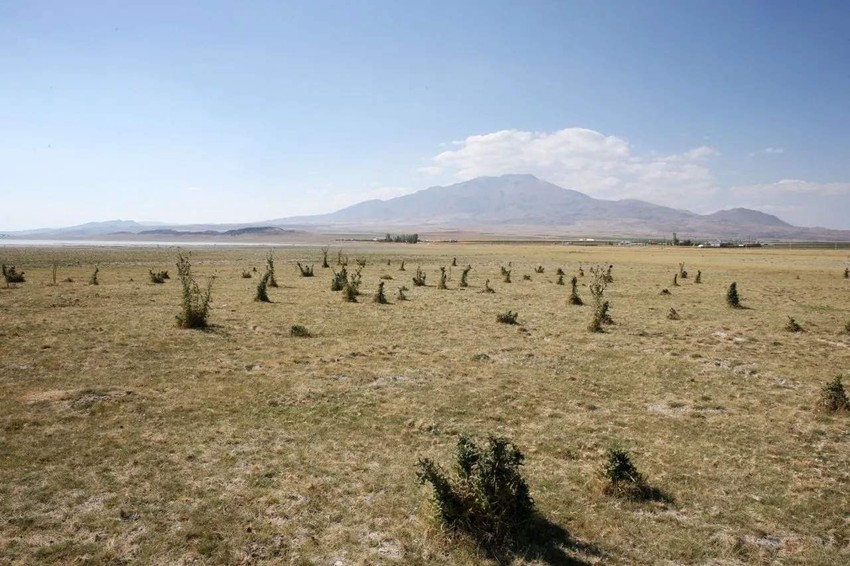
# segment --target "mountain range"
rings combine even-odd
[[[280,218],[255,223],[218,225],[212,224],[186,226],[126,221],[101,222],[54,230],[46,229],[13,233],[9,236],[48,238],[89,237],[119,234],[145,236],[271,236],[303,232],[312,233],[357,232],[376,233],[405,231],[432,232],[452,231],[530,236],[575,236],[668,237],[675,231],[681,239],[765,239],[843,241],[850,240],[850,231],[796,227],[772,215],[751,209],[735,208],[704,215],[634,199],[616,200],[596,199],[578,191],[563,188],[530,175],[514,174],[495,177],[481,177],[448,186],[435,186],[389,200],[368,200],[329,214]]]

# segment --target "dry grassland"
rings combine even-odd
[[[525,475],[540,514],[568,534],[510,557],[516,563],[679,564],[850,564],[850,416],[816,412],[821,386],[848,367],[850,348],[850,280],[842,278],[847,252],[822,251],[584,248],[556,246],[384,245],[346,249],[349,258],[366,258],[360,303],[348,304],[330,289],[331,269],[322,269],[319,248],[275,249],[278,289],[269,289],[272,304],[253,302],[258,275],[244,280],[242,270],[263,269],[266,248],[195,249],[191,261],[200,281],[216,274],[209,331],[181,330],[174,324],[181,300],[173,249],[0,249],[0,260],[26,272],[27,282],[0,292],[0,562],[15,564],[55,563],[222,564],[475,564],[485,559],[471,544],[444,536],[435,522],[429,489],[415,483],[415,462],[426,455],[448,465],[459,433],[508,435],[526,454]],[[673,496],[670,503],[629,501],[605,495],[599,473],[608,447],[625,446],[651,485]],[[586,331],[592,308],[567,305],[570,276],[595,264],[613,264],[614,281],[605,292],[615,324],[599,335]],[[745,310],[729,309],[723,299],[730,282],[736,281]],[[457,256],[446,291],[436,289],[440,269]],[[148,269],[168,269],[173,278],[160,286],[149,282]],[[369,300],[384,274],[389,306]],[[496,323],[496,314],[518,310],[519,326]],[[294,262],[315,263],[316,277],[301,278]],[[472,264],[469,289],[457,289],[462,265]],[[427,288],[410,284],[418,264],[428,273]],[[503,284],[498,268],[512,261],[512,284]],[[579,294],[589,304],[589,273],[579,280]],[[313,337],[290,337],[293,324],[306,325]],[[670,286],[681,261],[691,276]],[[784,331],[788,315],[801,324],[805,332]],[[100,267],[98,287],[86,284],[95,264]],[[400,285],[408,286],[408,303],[394,300]],[[567,272],[567,286],[555,285],[558,266]],[[50,286],[52,262],[58,262],[58,285]],[[480,293],[486,278],[497,293]],[[666,319],[672,306],[682,320]]]

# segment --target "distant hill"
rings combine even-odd
[[[513,174],[496,177],[481,177],[449,186],[436,186],[408,195],[387,200],[368,200],[330,214],[277,219],[267,223],[284,226],[291,224],[331,229],[354,229],[391,230],[395,228],[450,229],[512,233],[543,233],[621,236],[656,236],[677,233],[688,238],[756,238],[849,240],[850,231],[802,228],[795,227],[772,215],[751,209],[737,208],[704,215],[633,199],[615,200],[596,199],[577,191],[563,188],[530,175]]]

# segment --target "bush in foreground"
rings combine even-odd
[[[525,456],[508,438],[489,436],[486,446],[480,446],[465,436],[461,436],[457,444],[454,473],[449,473],[430,459],[419,459],[417,477],[421,484],[431,484],[438,518],[444,527],[468,535],[485,548],[491,550],[503,548],[524,537],[534,517],[534,502],[530,495],[528,486],[520,471]]]
[[[192,276],[189,257],[179,253],[177,264],[177,269],[182,289],[182,306],[181,313],[177,315],[177,325],[182,328],[204,328],[208,326],[208,317],[210,305],[212,301],[211,294],[213,279],[209,280],[206,288],[202,290]]]
[[[497,322],[501,323],[514,325],[517,324],[518,312],[513,312],[509,310],[505,313],[501,313],[497,314]]]

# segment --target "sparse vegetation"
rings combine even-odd
[[[99,285],[99,281],[98,277],[99,271],[99,267],[95,265],[95,269],[90,276],[88,281],[89,285],[91,285],[95,286]]]
[[[10,266],[8,267],[4,264],[2,264],[2,274],[7,287],[8,287],[12,284],[25,282],[25,272],[17,272],[15,266]]]
[[[149,277],[151,282],[155,284],[163,284],[166,279],[170,279],[167,271],[162,271],[154,272],[153,270],[149,270]]]
[[[850,402],[847,396],[846,391],[842,383],[842,378],[840,374],[821,388],[821,396],[818,403],[818,407],[823,411],[831,413],[850,410]]]
[[[688,277],[688,272],[684,269],[685,267],[685,263],[680,261],[679,266],[679,270],[678,274],[679,278],[683,279],[687,279]]]
[[[290,337],[311,337],[311,333],[309,331],[305,326],[301,325],[292,325],[290,329]]]
[[[268,286],[272,288],[278,288],[279,286],[276,280],[275,275],[274,259],[271,251],[270,250],[266,258],[266,270],[270,275],[269,279]],[[311,274],[312,272],[312,266],[311,268]]]
[[[847,279],[850,278],[850,267],[845,267],[843,274],[843,278]]]
[[[594,281],[589,286],[591,294],[593,298],[594,307],[593,316],[587,328],[592,332],[603,332],[602,324],[614,324],[608,312],[610,307],[608,301],[603,300],[604,291],[608,283],[607,272],[603,272],[601,268],[597,267],[592,270],[594,277]]]
[[[518,313],[509,310],[506,312],[497,314],[497,322],[513,325],[517,324]]]
[[[461,279],[458,287],[464,288],[468,287],[468,274],[472,269],[471,265],[467,265],[467,267],[462,270]]]
[[[535,273],[542,274],[543,274],[545,270],[544,266],[540,265],[534,269]]]
[[[788,319],[784,327],[786,331],[793,332],[802,332],[803,330],[802,326],[792,317],[788,315]]]
[[[334,271],[334,274],[331,285],[331,291],[342,291],[348,283],[348,275],[347,270],[344,265],[339,272]]]
[[[420,267],[417,267],[416,273],[412,280],[415,287],[422,287],[426,285],[426,274],[422,271]]]
[[[571,291],[570,296],[568,300],[569,304],[574,305],[580,306],[584,304],[582,300],[579,296],[577,292],[577,279],[575,276],[570,280],[571,286]]]
[[[385,285],[384,281],[380,281],[376,292],[373,298],[373,302],[380,304],[388,304],[384,291],[384,285]]]
[[[212,300],[211,292],[214,278],[210,278],[205,289],[201,289],[195,280],[191,270],[190,256],[180,253],[176,264],[182,290],[182,306],[181,313],[177,315],[177,325],[182,328],[190,329],[207,328],[209,311]]]
[[[701,272],[702,271],[698,270],[694,282],[696,284],[701,284]]]
[[[437,288],[440,289],[447,289],[446,280],[447,279],[446,268],[444,267],[440,267],[440,279]]]
[[[726,298],[726,302],[729,307],[736,308],[741,308],[740,300],[739,295],[737,289],[737,282],[732,282],[729,287],[727,291]]]
[[[678,279],[678,274],[674,274],[672,282],[672,284],[670,284],[674,287],[679,286]]]
[[[491,288],[489,283],[489,279],[488,278],[485,282],[484,287],[482,291],[484,293],[495,293],[495,290]]]
[[[559,285],[564,285],[564,279],[565,275],[562,273],[560,274],[558,274],[556,284]]]
[[[522,453],[508,438],[489,436],[487,446],[480,447],[466,436],[461,436],[458,442],[455,457],[454,474],[450,474],[428,458],[419,460],[417,476],[421,484],[431,484],[438,519],[445,528],[470,536],[476,543],[491,552],[501,550],[523,540],[534,516],[534,503],[527,484],[520,471],[525,458]]]
[[[267,290],[271,276],[271,272],[267,270],[260,279],[257,285],[254,300],[258,302],[271,302],[271,301],[268,295]]]
[[[682,318],[681,317],[677,311],[672,307],[671,307],[667,315],[667,319],[672,320],[679,320]]]
[[[506,283],[511,283],[511,270],[510,270],[505,269],[503,273],[503,282]]]
[[[607,453],[606,461],[602,469],[601,474],[606,483],[604,492],[609,495],[634,499],[646,499],[651,497],[653,491],[634,465],[628,452],[620,448],[610,448]]]
[[[396,298],[398,301],[407,301],[408,299],[405,293],[409,290],[406,286],[403,286],[398,288],[398,290]]]
[[[400,264],[399,271],[405,271],[405,260],[402,259]]]
[[[314,270],[313,265],[308,266],[304,266],[299,262],[297,262],[297,266],[302,277],[314,277]]]
[[[329,246],[324,246],[321,248],[322,256],[322,264],[321,266],[323,269],[330,268],[328,261]]]
[[[252,278],[252,272],[247,270],[243,270],[241,273],[241,277],[245,279],[249,279]]]

